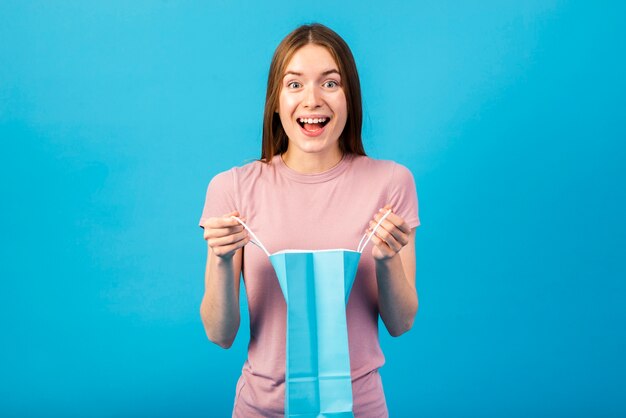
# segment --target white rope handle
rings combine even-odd
[[[362,253],[365,248],[383,221],[388,217],[391,212],[390,208],[381,218],[375,226],[371,233],[363,235],[357,247],[357,252]],[[261,242],[256,235],[248,226],[248,225],[239,218],[235,216],[230,217],[236,220],[248,231],[252,238],[250,242],[258,246],[270,258],[270,253]],[[362,241],[365,240],[365,242]]]
[[[265,254],[270,258],[270,254],[265,247],[251,229],[239,218],[235,216],[230,217],[236,220],[249,232],[252,237],[253,238],[249,241],[252,243],[256,245],[265,252]]]
[[[381,224],[388,216],[391,212],[390,208],[382,217],[378,222],[375,227],[369,235],[367,233],[363,235],[357,247],[357,252],[362,253],[374,234]],[[363,244],[363,240],[367,237],[366,241]]]

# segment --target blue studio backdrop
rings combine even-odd
[[[0,2],[0,115],[1,277],[0,417],[229,417],[248,339],[247,307],[234,347],[226,351],[207,341],[199,316],[206,249],[198,223],[208,182],[216,173],[259,157],[265,86],[270,59],[280,39],[299,24],[320,21],[340,33],[352,47],[361,76],[364,101],[364,143],[369,156],[398,161],[414,172],[419,196],[421,222],[416,239],[420,308],[412,331],[396,339],[380,328],[387,363],[381,370],[391,417],[617,417],[626,415],[626,266],[626,86],[624,1],[581,2],[564,0],[492,1],[341,2],[322,4],[284,2],[170,1],[4,1]]]

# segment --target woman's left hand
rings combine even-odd
[[[393,210],[380,225],[371,239],[374,244],[372,251],[373,257],[377,260],[387,260],[393,258],[409,241],[410,229],[403,218],[393,213]],[[374,217],[370,223],[367,232],[370,233],[379,221],[392,206],[387,203]]]

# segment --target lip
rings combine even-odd
[[[323,114],[312,114],[308,115],[301,115],[296,117],[296,123],[300,129],[303,134],[309,137],[315,137],[320,136],[331,121],[333,117]],[[325,118],[329,120],[322,128],[316,131],[308,131],[302,126],[297,121],[302,118],[309,119],[307,118],[316,119]]]

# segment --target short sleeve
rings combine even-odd
[[[202,227],[204,221],[212,217],[220,217],[236,210],[236,195],[233,169],[218,174],[211,180],[207,188],[205,202],[202,214],[198,226]]]
[[[415,182],[412,174],[409,169],[402,165],[394,163],[393,172],[389,189],[388,201],[392,206],[395,213],[402,217],[411,229],[415,228],[420,225],[418,210],[418,200]]]

